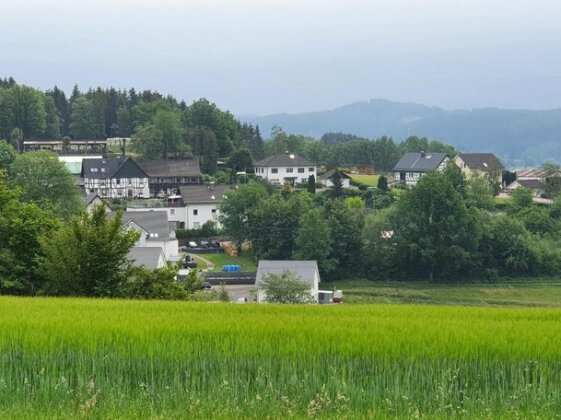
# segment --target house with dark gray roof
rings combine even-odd
[[[395,182],[411,186],[416,184],[421,177],[421,176],[430,171],[443,170],[448,162],[449,158],[448,154],[444,153],[415,152],[405,153],[393,169]]]
[[[261,303],[266,301],[266,292],[264,288],[266,279],[269,274],[274,274],[279,275],[286,271],[293,273],[298,280],[305,284],[309,290],[312,301],[318,302],[319,296],[319,287],[320,279],[318,267],[316,261],[294,261],[286,260],[282,261],[266,260],[260,260],[258,266],[255,285],[257,289],[257,302]]]
[[[139,161],[138,164],[149,177],[149,186],[151,196],[156,196],[160,197],[177,194],[179,187],[190,185],[199,185],[203,183],[202,173],[197,159],[171,159],[167,160],[153,160]]]
[[[317,176],[317,165],[314,163],[296,154],[286,152],[282,154],[273,155],[259,161],[254,164],[254,170],[256,177],[262,178],[268,180],[271,184],[278,185],[283,185],[286,181],[291,185],[306,183],[310,175]]]
[[[122,225],[128,229],[133,229],[140,232],[140,237],[135,246],[144,248],[147,247],[160,247],[164,254],[166,261],[177,261],[179,257],[178,242],[173,225],[169,223],[166,208],[158,210],[140,211],[127,211],[123,213],[121,221]]]
[[[502,182],[502,172],[504,167],[497,157],[491,153],[459,153],[454,160],[455,164],[459,167],[466,178],[467,179],[474,177],[486,177],[500,185]]]
[[[334,187],[333,179],[336,169],[331,169],[318,177],[319,182],[326,187]],[[339,171],[340,178],[342,187],[345,188],[350,188],[350,183],[351,177],[343,172]]]
[[[229,187],[222,185],[215,186],[211,185],[193,185],[180,187],[180,193],[184,207],[185,217],[184,215],[185,228],[190,229],[197,229],[210,220],[220,226],[219,217],[221,204],[225,198],[227,191]]]
[[[532,192],[533,196],[538,197],[544,192],[545,188],[545,182],[539,179],[517,179],[505,187],[505,191],[509,193],[519,188],[524,188],[528,189]]]
[[[161,247],[137,247],[135,246],[129,251],[128,256],[134,266],[141,267],[151,270],[161,268],[166,266],[166,260],[163,251]]]
[[[148,175],[135,161],[127,157],[119,156],[110,158],[88,158],[82,160],[82,168],[80,176],[84,181],[84,186],[86,194],[96,193],[103,198],[147,198],[150,196]]]

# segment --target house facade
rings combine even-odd
[[[298,280],[306,285],[309,291],[311,301],[317,303],[319,299],[319,287],[320,279],[318,267],[316,261],[282,261],[260,260],[258,266],[255,285],[257,289],[257,302],[262,303],[266,302],[267,298],[266,292],[264,288],[264,282],[268,274],[274,274],[279,275],[286,271],[292,272]]]
[[[502,172],[504,167],[497,157],[491,153],[459,153],[454,159],[455,164],[459,167],[467,180],[474,177],[486,177],[499,185],[502,183]]]
[[[334,185],[332,178],[333,178],[335,173],[335,168],[329,171],[318,177],[319,182],[325,187],[333,187]],[[346,174],[342,172],[339,172],[341,181],[342,188],[350,188],[350,177]]]
[[[212,221],[220,228],[220,206],[224,199],[228,186],[215,186],[201,185],[199,186],[189,186],[180,188],[180,194],[184,203],[185,219],[185,228],[190,229],[200,229],[207,221]]]
[[[259,161],[254,164],[254,172],[257,177],[265,179],[273,185],[282,185],[286,182],[293,186],[296,184],[302,184],[307,182],[310,175],[317,177],[317,165],[300,156],[293,154],[285,153],[283,154],[273,155]]]
[[[449,160],[449,156],[445,153],[437,153],[413,152],[411,153],[406,153],[399,161],[393,169],[394,177],[394,182],[411,186],[416,185],[420,178],[426,173],[430,171],[442,171],[446,166]]]
[[[139,165],[130,158],[119,156],[120,157],[106,158],[83,159],[82,164],[81,176],[86,194],[96,193],[103,198],[150,198],[149,177]]]
[[[178,241],[175,234],[174,224],[169,223],[167,213],[163,211],[148,211],[127,211],[123,213],[121,222],[124,227],[140,232],[140,237],[134,246],[143,248],[150,247],[161,248],[165,257],[165,261],[177,261],[179,258],[179,252]]]
[[[178,194],[179,187],[190,185],[200,185],[204,182],[197,159],[171,159],[169,160],[155,160],[139,161],[138,164],[148,176],[150,193],[151,197],[161,197]]]

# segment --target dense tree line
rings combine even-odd
[[[561,266],[561,196],[549,208],[535,204],[529,190],[518,189],[509,202],[497,206],[492,187],[486,179],[477,178],[466,181],[456,165],[450,164],[443,173],[434,172],[423,176],[417,186],[407,189],[353,191],[332,189],[314,195],[302,190],[294,190],[287,186],[278,191],[260,183],[247,183],[228,195],[221,208],[225,231],[234,237],[238,245],[249,242],[254,258],[275,259],[316,259],[324,278],[417,279],[436,281],[490,280],[506,276],[537,276],[558,275]]]
[[[19,84],[11,79],[0,79],[0,138],[10,141],[16,149],[21,150],[23,140],[31,138],[84,138],[93,139],[111,137],[134,138],[132,145],[141,156],[148,159],[163,158],[178,156],[195,156],[199,158],[205,172],[212,173],[216,170],[216,159],[229,157],[234,151],[247,150],[255,160],[264,157],[264,144],[258,127],[239,122],[230,112],[221,110],[214,104],[205,99],[198,100],[189,105],[172,97],[148,90],[138,92],[133,88],[126,90],[91,88],[83,92],[75,85],[69,98],[58,86],[45,92]]]

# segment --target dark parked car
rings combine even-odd
[[[212,240],[211,242],[210,240],[211,245],[216,248],[220,248],[221,247],[220,242],[216,240]]]

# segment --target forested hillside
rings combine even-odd
[[[243,121],[259,124],[266,138],[272,127],[279,126],[288,133],[299,133],[314,137],[320,137],[327,132],[342,132],[369,138],[388,136],[398,142],[412,135],[437,139],[458,149],[467,152],[483,151],[496,153],[509,166],[536,165],[552,159],[561,161],[561,109],[539,111],[521,110],[506,110],[494,108],[448,111],[438,108],[421,105],[400,103],[377,99],[366,102],[359,102],[331,110],[298,114],[280,114],[260,117],[254,116],[241,117]]]

